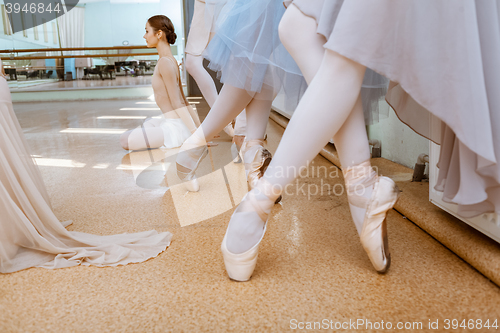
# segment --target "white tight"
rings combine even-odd
[[[214,83],[212,78],[203,66],[203,57],[189,54],[186,54],[186,64],[185,62],[186,69],[189,73],[194,79],[200,89],[203,96],[209,105],[211,108],[215,102],[217,98],[217,91]]]
[[[203,66],[203,57],[189,54],[186,54],[186,69],[189,73],[195,80],[197,84],[200,89],[203,96],[211,108],[212,108],[218,96],[217,92],[216,87],[212,78]],[[238,113],[236,118],[235,131],[235,135],[245,135],[246,120],[245,111]],[[232,121],[233,117],[229,122]]]
[[[313,159],[329,140],[332,136],[343,168],[358,165],[370,159],[370,155],[360,95],[360,90],[366,67],[323,47],[326,40],[316,33],[317,26],[315,20],[302,14],[293,4],[286,12],[280,24],[280,39],[297,63],[309,85],[286,129],[277,151],[264,177],[275,188],[282,189],[294,179],[296,173]],[[359,233],[363,224],[365,209],[350,205],[352,217]],[[363,196],[370,197],[372,190],[372,187],[365,189]],[[286,174],[284,170],[292,171],[291,166],[296,171]],[[272,196],[279,196],[278,192]]]
[[[140,126],[132,130],[130,130],[122,134],[120,138],[121,147],[127,150],[140,150],[150,148],[158,148],[164,145],[164,135],[163,130],[159,127],[160,119],[149,119]]]
[[[333,136],[342,166],[347,167],[359,164],[369,159],[370,155],[361,101],[359,93],[365,70],[365,67],[323,47],[326,41],[324,37],[316,33],[317,26],[315,20],[303,14],[292,4],[285,13],[280,24],[279,31],[282,42],[297,63],[306,80],[310,84],[285,131],[279,147],[270,165],[265,174],[266,179],[273,185],[278,185],[282,188],[294,180],[294,172],[284,175],[282,171],[288,166],[293,166],[298,170],[312,160]]]
[[[247,195],[253,196],[262,211],[267,212],[286,186],[291,183],[300,170],[308,164],[333,137],[343,167],[355,166],[370,159],[370,155],[360,95],[360,91],[365,71],[365,67],[323,47],[325,39],[316,33],[317,26],[315,20],[302,14],[293,4],[286,12],[280,24],[280,37],[284,45],[295,60],[309,85],[285,131],[275,155],[264,176],[255,189]],[[244,212],[252,208],[245,198],[232,217],[227,229],[227,249],[232,253],[242,253],[250,249],[261,239],[266,221]],[[359,234],[363,225],[365,209],[350,205],[354,222]],[[365,189],[363,196],[371,197],[372,187]],[[270,199],[264,200],[262,193]]]
[[[196,132],[197,136],[201,138],[205,138],[207,142],[213,139],[226,125],[246,108],[247,130],[246,136],[248,140],[257,139],[263,139],[265,134],[272,102],[272,98],[269,98],[270,91],[263,87],[262,92],[251,94],[243,89],[237,88],[225,83],[222,89],[212,108],[203,122]]]
[[[246,116],[246,112],[244,109],[236,118],[235,124],[234,127],[234,135],[239,136],[244,136],[246,135],[247,121]]]

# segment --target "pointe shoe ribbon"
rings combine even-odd
[[[208,149],[206,146],[200,147],[189,148],[189,146],[182,144],[181,149],[184,147],[186,148],[179,152],[179,154],[184,154],[184,156],[188,158],[194,162],[194,167],[190,168],[177,161],[176,160],[177,172],[178,175],[181,180],[190,180],[194,178],[194,173],[199,165],[201,161],[206,155],[208,153]]]
[[[271,160],[271,153],[264,147],[264,140],[258,139],[251,140],[245,141],[242,147],[243,156],[246,174],[249,187],[253,189],[257,183],[258,179],[261,178],[268,166]],[[253,146],[257,146],[253,154],[250,157],[248,153]]]
[[[252,140],[248,140],[244,142],[241,149],[247,178],[247,182],[250,190],[256,187],[259,180],[264,174],[268,167],[272,159],[272,155],[264,146],[264,139],[254,139]],[[247,153],[251,148],[257,146],[254,153],[249,156]],[[281,196],[276,200],[276,204],[281,200]]]
[[[231,138],[234,137],[235,133],[234,135],[234,129],[232,125],[232,123],[230,123],[224,127],[223,131],[231,137]]]

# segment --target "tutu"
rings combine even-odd
[[[171,119],[167,118],[163,119],[160,125],[164,135],[164,148],[175,148],[179,147],[183,144],[185,140],[191,136],[191,133],[187,127],[181,119]]]
[[[302,76],[298,67],[279,40],[278,31],[278,26],[285,9],[281,0],[230,0],[221,11],[216,24],[216,33],[203,55],[210,62],[209,68],[219,73],[218,77],[223,83],[252,92],[260,92],[262,88],[271,89],[276,93],[281,89],[282,83],[288,75]],[[211,2],[207,0],[207,5]]]
[[[385,77],[375,72],[367,67],[361,90],[361,94],[364,114],[365,118],[365,123],[369,125],[377,123],[380,119],[388,117],[389,111],[389,107],[386,103],[380,104],[379,102],[386,96],[389,80]],[[294,0],[293,4],[305,15],[315,19],[318,26],[317,33],[323,36],[328,40],[333,30],[344,0]],[[288,6],[293,2],[287,0],[286,5]]]

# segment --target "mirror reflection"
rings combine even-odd
[[[182,0],[137,0],[133,2],[129,0],[80,0],[76,6],[64,15],[48,20],[22,10],[18,13],[22,27],[32,26],[19,32],[13,32],[10,22],[16,20],[16,15],[3,0],[0,0],[1,21],[0,28],[0,56],[3,62],[11,92],[49,92],[80,89],[97,89],[123,87],[151,87],[151,78],[159,56],[156,49],[147,48],[143,38],[145,23],[149,17],[159,14],[166,14],[171,18],[179,37],[172,46],[172,54],[181,66],[182,82],[186,82],[186,74],[182,65],[184,46],[184,24],[182,12]]]

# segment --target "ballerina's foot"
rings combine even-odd
[[[227,273],[232,280],[239,281],[248,281],[252,275],[257,262],[258,252],[259,245],[263,238],[266,230],[268,217],[274,204],[275,198],[271,198],[264,194],[269,192],[265,189],[271,187],[263,178],[258,186],[246,194],[242,201],[233,214],[229,223],[221,248]]]
[[[231,137],[231,138],[234,137],[234,129],[232,125],[232,123],[230,123],[224,127],[223,131]]]
[[[186,140],[179,150],[176,160],[177,175],[181,180],[186,181],[186,186],[188,190],[198,191],[199,187],[195,175],[196,170],[203,159],[208,153],[208,148],[205,140],[200,138],[195,134],[194,134]]]
[[[399,192],[393,180],[387,177],[378,176],[368,161],[356,166],[347,168],[344,172],[349,202],[354,211],[361,209],[364,213],[360,230],[360,240],[375,270],[380,273],[384,273],[388,271],[391,263],[391,258],[388,243],[386,216],[388,211],[393,208],[399,196]],[[368,191],[369,196],[362,196]],[[354,214],[352,218],[356,218]]]
[[[250,190],[253,189],[264,174],[272,159],[272,155],[264,146],[264,139],[255,139],[253,140],[249,140],[244,142],[241,149],[245,166],[245,171],[246,173],[248,186]],[[275,203],[281,202],[281,195],[277,198]]]
[[[390,267],[391,261],[391,257],[388,244],[386,215],[388,211],[393,208],[398,198],[399,194],[397,187],[392,179],[385,177],[379,177],[374,187],[372,197],[368,205],[362,230],[360,237],[361,242],[375,270],[380,273],[386,273]]]
[[[198,192],[200,188],[198,181],[195,177],[194,179],[191,180],[186,182],[185,185],[187,190],[191,192]]]

